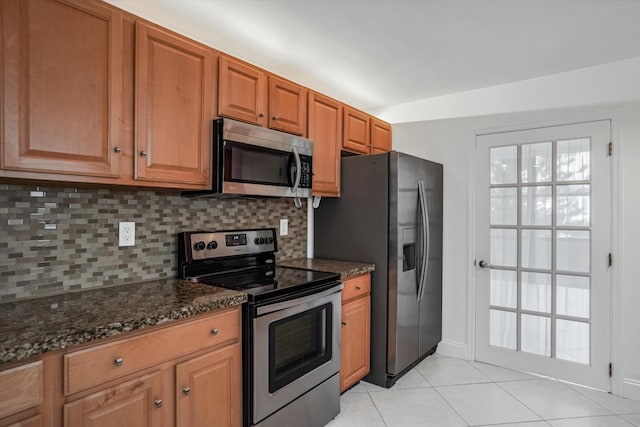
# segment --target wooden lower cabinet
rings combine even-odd
[[[241,341],[241,306],[235,306],[170,325],[157,326],[94,345],[47,353],[38,360],[0,369],[0,427],[37,427],[42,426],[63,427],[136,427],[151,426],[155,427],[190,426],[242,427],[242,364]]]
[[[65,405],[63,418],[65,427],[78,427],[89,426],[93,427],[124,426],[136,427],[153,426],[173,426],[172,415],[162,399],[162,372],[158,371],[106,389]]]
[[[232,427],[240,427],[242,423],[242,357],[240,342],[176,365],[176,397],[177,425],[181,427],[193,426]]]
[[[358,287],[357,291],[350,293],[355,296],[349,300],[344,300],[345,293],[343,290],[342,317],[341,360],[340,383],[341,393],[352,386],[369,373],[370,369],[370,316],[371,306],[369,290],[370,282],[370,275],[368,274],[344,281],[345,290]],[[361,285],[366,282],[365,286]]]

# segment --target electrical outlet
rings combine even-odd
[[[135,246],[135,222],[119,222],[119,247],[128,246]]]
[[[280,219],[280,229],[279,227],[280,232],[280,236],[284,236],[288,235],[288,219]]]

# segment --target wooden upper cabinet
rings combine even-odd
[[[301,86],[273,75],[269,75],[269,128],[286,132],[301,136],[307,135],[307,96],[308,90]]]
[[[236,343],[176,365],[176,418],[178,426],[191,427],[207,426],[218,427],[242,427],[242,356],[240,343]]]
[[[361,154],[370,154],[370,121],[368,115],[345,105],[344,108],[344,123],[342,149],[351,152]]]
[[[337,101],[314,92],[309,92],[308,114],[309,118],[308,125],[308,138],[314,142],[313,149],[313,181],[312,186],[314,195],[336,197],[340,196],[340,149],[342,137],[342,104]]]
[[[214,70],[212,50],[170,33],[158,27],[136,21],[135,86],[135,133],[136,179],[177,183],[199,184],[204,188],[210,186],[209,173],[210,169],[212,106]]]
[[[104,177],[118,177],[120,173],[120,157],[118,145],[121,138],[123,75],[122,59],[123,43],[123,16],[117,11],[100,3],[77,0],[3,0],[1,4],[2,11],[3,69],[2,73],[3,111],[2,138],[0,142],[0,167],[7,170],[58,173]]]
[[[219,115],[262,126],[266,125],[267,103],[267,90],[265,73],[259,69],[225,56],[221,56],[219,64],[218,110]]]
[[[372,154],[375,154],[387,152],[391,150],[391,126],[387,123],[373,117],[371,117],[371,144]]]

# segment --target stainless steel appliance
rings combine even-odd
[[[371,347],[371,371],[365,380],[388,388],[423,358],[434,352],[441,339],[442,269],[443,170],[442,165],[398,152],[375,155],[344,157],[341,164],[341,199],[325,199],[315,213],[314,255],[320,257],[376,263],[372,274]]]
[[[213,121],[212,190],[202,191],[188,191],[181,193],[187,197],[205,197],[223,194],[307,198],[311,196],[312,176],[312,161],[313,141],[301,137],[229,119],[224,118]]]
[[[245,426],[310,427],[323,426],[339,413],[339,388],[341,309],[341,290],[343,286],[337,274],[280,267],[276,267],[274,252],[278,250],[275,229],[254,229],[212,232],[184,232],[178,234],[180,277],[197,282],[240,290],[248,294],[248,302],[243,308],[243,409]]]

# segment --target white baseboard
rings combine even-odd
[[[466,359],[467,347],[465,343],[443,339],[438,346],[437,353],[447,356],[454,357],[462,359]]]
[[[640,401],[640,381],[632,379],[626,378],[623,381],[623,385],[622,396],[626,398],[635,400]]]

